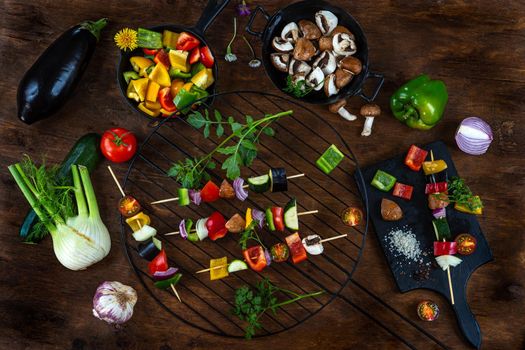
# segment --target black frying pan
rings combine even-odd
[[[315,23],[314,14],[320,10],[328,10],[338,17],[339,24],[349,29],[355,36],[357,51],[354,56],[362,62],[363,68],[361,73],[353,78],[350,84],[341,89],[339,93],[330,97],[326,97],[323,90],[319,91],[314,91],[299,100],[314,104],[330,104],[335,102],[340,99],[352,96],[357,95],[369,102],[374,100],[383,84],[384,80],[383,75],[369,71],[368,51],[367,40],[358,22],[348,13],[339,7],[333,6],[326,2],[314,0],[304,0],[290,5],[280,10],[271,16],[260,6],[256,7],[251,16],[246,27],[246,31],[250,34],[259,37],[262,41],[262,58],[267,74],[278,89],[282,91],[286,86],[287,73],[279,71],[273,66],[270,60],[270,54],[276,51],[271,46],[272,39],[276,36],[279,36],[284,26],[291,22],[297,22],[302,19],[307,19]],[[253,22],[256,17],[258,12],[261,12],[268,22],[263,32],[257,32],[252,29]],[[362,90],[364,83],[368,77],[377,78],[378,82],[373,92],[370,96],[365,95]],[[291,97],[296,98],[294,95],[289,94]]]
[[[187,27],[169,24],[153,26],[146,29],[158,32],[161,32],[166,29],[175,32],[180,32],[184,31],[193,34],[200,40],[202,44],[207,45],[211,49],[204,37],[204,34],[216,17],[226,6],[229,2],[229,0],[210,0],[207,5],[197,23],[194,27]],[[126,95],[127,85],[123,77],[123,72],[131,70],[130,57],[138,55],[142,55],[142,49],[139,48],[130,52],[121,51],[121,54],[118,65],[117,74],[118,83],[122,94],[127,102],[133,109],[146,118],[150,119],[152,118],[140,110],[136,101],[129,99]],[[211,51],[215,59],[213,70],[213,74],[216,82],[207,89],[210,95],[214,95],[218,74],[217,56]]]

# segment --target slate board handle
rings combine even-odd
[[[458,321],[459,326],[464,335],[470,343],[473,346],[478,349],[480,348],[482,339],[479,325],[476,320],[468,305],[466,298],[466,287],[465,285],[463,292],[455,294],[455,305],[453,305]]]

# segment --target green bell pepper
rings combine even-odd
[[[171,67],[169,70],[169,74],[170,78],[174,79],[179,78],[183,79],[187,79],[192,77],[192,74],[183,72],[178,68]]]
[[[177,273],[172,277],[168,279],[164,280],[161,280],[154,283],[155,287],[161,289],[165,289],[170,288],[171,284],[175,286],[180,280],[182,276],[182,274],[181,273]]]
[[[186,90],[186,89],[182,88],[177,94],[173,100],[174,103],[177,108],[177,110],[182,111],[188,107],[190,107],[197,99],[197,95]]]
[[[431,80],[428,75],[423,74],[409,81],[399,88],[391,97],[390,102],[391,110],[396,118],[411,128],[423,130],[428,130],[438,123],[442,118],[444,110],[448,100],[448,95],[446,86],[442,80]]]
[[[384,192],[386,192],[390,191],[393,187],[397,180],[395,177],[388,173],[381,170],[377,170],[371,182],[371,185]]]
[[[205,67],[204,64],[200,62],[196,63],[197,64],[192,65],[191,70],[191,74],[192,78],[194,76],[201,71],[201,70],[206,69],[206,65]]]

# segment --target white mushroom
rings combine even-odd
[[[317,91],[323,89],[323,81],[325,76],[321,68],[317,67],[308,75],[306,80],[308,85]]]
[[[311,41],[305,38],[299,38],[296,43],[295,46],[293,53],[294,58],[297,60],[305,61],[309,61],[316,53],[317,52],[317,48],[315,47]]]
[[[299,37],[299,29],[298,25],[294,22],[289,22],[283,29],[281,33],[281,37],[283,40],[291,42],[292,44],[296,42]]]
[[[322,11],[318,11],[315,15],[315,20],[317,25],[321,31],[323,35],[329,35],[335,28],[338,24],[338,19],[332,12],[324,10],[320,10]]]
[[[288,72],[290,75],[294,75],[298,73],[302,73],[306,76],[313,69],[306,62],[302,61],[296,60],[292,58],[292,59],[289,65]]]
[[[324,249],[323,245],[321,241],[321,237],[316,234],[312,234],[314,235],[309,235],[306,237],[302,239],[302,243],[306,251],[311,255],[319,255],[323,253]]]
[[[329,110],[330,112],[339,114],[342,117],[347,120],[352,121],[357,119],[357,116],[356,116],[345,109],[345,107],[347,103],[345,99],[343,99],[339,101],[330,105],[329,106]]]
[[[350,35],[346,33],[339,33],[334,35],[332,41],[333,49],[334,53],[340,56],[348,56],[352,55],[356,53],[357,49],[354,39]]]
[[[280,37],[275,37],[272,41],[272,46],[276,51],[281,52],[291,52],[294,48],[293,44],[290,42]]]
[[[335,74],[331,74],[327,76],[326,77],[324,83],[324,90],[327,97],[329,97],[338,93],[339,91],[336,86],[335,81]]]
[[[286,53],[272,53],[270,56],[273,66],[280,71],[285,72],[287,72],[290,61],[290,55]]]
[[[375,104],[367,104],[362,106],[360,110],[360,114],[366,118],[363,130],[361,134],[363,136],[370,136],[372,132],[372,128],[374,120],[374,118],[379,116],[381,112],[381,110],[379,106]]]
[[[314,62],[313,65],[314,68],[318,67],[322,69],[323,73],[326,75],[333,73],[336,69],[337,68],[337,64],[335,56],[329,51],[323,51]]]

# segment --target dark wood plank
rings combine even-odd
[[[3,106],[0,116],[0,144],[4,153],[0,161],[2,188],[0,200],[2,230],[0,234],[0,348],[108,349],[247,348],[244,341],[207,335],[183,324],[162,309],[146,293],[129,267],[120,247],[118,218],[114,209],[118,194],[105,167],[100,167],[93,175],[102,213],[112,235],[113,250],[104,261],[83,272],[66,271],[55,259],[49,239],[38,246],[22,245],[17,238],[18,227],[27,207],[5,168],[26,153],[38,158],[43,154],[52,162],[60,161],[72,143],[84,133],[122,125],[135,131],[142,140],[148,133],[148,124],[128,108],[118,89],[114,73],[118,54],[111,38],[120,27],[173,22],[190,26],[196,22],[205,1],[123,1],[103,2],[85,1],[7,1],[0,2],[0,65],[5,69],[0,85]],[[405,151],[411,143],[424,144],[442,138],[449,148],[458,170],[467,180],[474,192],[482,194],[486,207],[480,223],[496,260],[480,268],[472,276],[467,292],[471,308],[483,331],[483,349],[516,349],[525,347],[524,308],[524,228],[525,165],[521,152],[525,131],[521,118],[525,111],[525,29],[521,15],[525,10],[525,4],[515,1],[431,1],[407,2],[382,0],[371,2],[332,2],[345,8],[359,21],[368,37],[372,70],[385,73],[386,81],[377,101],[385,112],[375,123],[373,136],[361,138],[362,119],[350,124],[318,107],[313,108],[341,130],[363,166]],[[468,347],[457,327],[452,309],[440,295],[420,290],[404,294],[398,292],[376,238],[371,231],[362,261],[353,278],[393,308],[387,309],[353,283],[343,293],[347,301],[337,300],[318,315],[287,333],[252,341],[249,346],[255,349],[270,348],[397,349],[407,346],[378,323],[395,331],[417,348],[440,348],[433,340],[413,327],[402,316],[451,348]],[[55,117],[29,127],[17,121],[15,100],[18,81],[37,56],[64,30],[80,21],[108,16],[111,22],[103,34],[92,61],[74,96]],[[430,132],[418,132],[406,128],[393,119],[388,110],[388,97],[400,83],[422,71],[446,81],[450,97],[444,120]],[[123,329],[115,330],[91,316],[91,299],[97,285],[104,280],[117,280],[134,286],[140,294],[134,317]],[[249,52],[240,39],[233,48],[241,60],[232,65],[219,56],[220,71],[218,87],[221,91],[244,88],[276,92],[262,69],[248,69]],[[454,130],[462,118],[474,115],[484,117],[494,128],[495,140],[488,153],[481,157],[468,156],[457,149],[453,139]],[[223,53],[230,37],[234,7],[232,2],[211,27],[207,36],[216,53]],[[423,323],[417,320],[415,307],[422,298],[431,298],[439,303],[443,313],[436,323]],[[278,0],[258,2],[272,13],[289,2]],[[356,113],[363,101],[352,97],[349,108]],[[127,165],[118,165],[113,168],[122,177]],[[239,28],[243,28],[247,18],[239,18]],[[377,323],[362,312],[371,313]],[[250,38],[258,50],[260,43]]]

